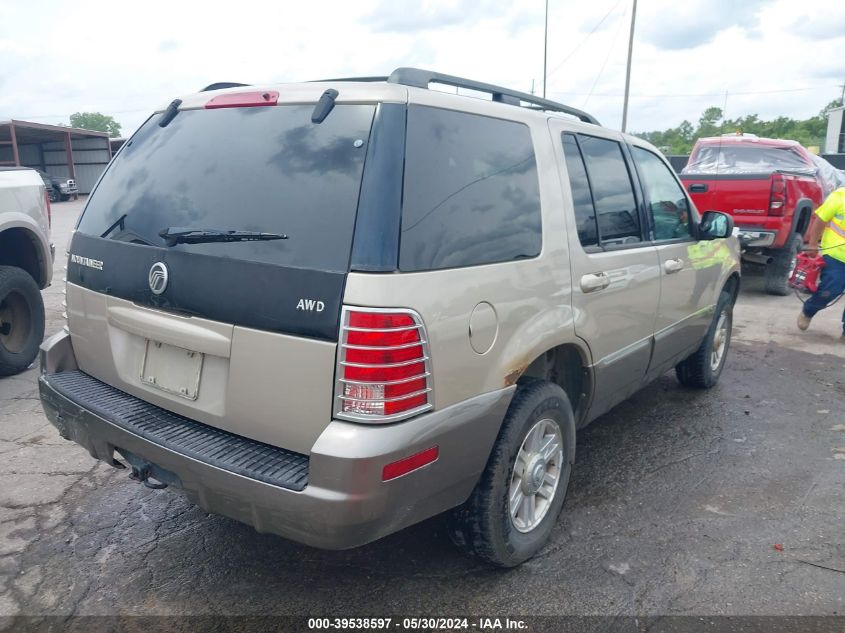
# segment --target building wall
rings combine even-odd
[[[109,139],[102,137],[75,139],[71,142],[76,179],[79,192],[85,194],[89,193],[109,162]],[[70,171],[67,165],[67,155],[63,141],[38,144],[19,145],[20,164],[42,170],[42,151],[45,170],[49,175],[67,179],[70,175]],[[11,148],[9,148],[9,160],[11,160]],[[4,157],[0,155],[0,161]]]
[[[845,153],[845,108],[838,108],[828,112],[828,126],[825,145],[825,153],[832,154]]]

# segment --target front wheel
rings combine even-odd
[[[732,294],[726,291],[722,291],[718,300],[714,317],[705,337],[697,351],[676,366],[676,374],[679,381],[685,386],[704,389],[714,386],[718,381],[725,364],[732,334],[732,313],[734,300]]]
[[[570,403],[565,392],[557,384],[533,379],[520,385],[510,406],[482,477],[466,503],[452,511],[449,518],[450,537],[459,547],[497,566],[510,567],[520,564],[535,555],[547,542],[564,502],[575,454],[575,422]]]

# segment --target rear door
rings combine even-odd
[[[68,316],[73,345],[82,370],[118,388],[180,414],[267,443],[306,453],[330,419],[335,355],[342,293],[347,275],[362,173],[375,106],[339,103],[322,123],[311,122],[313,104],[185,110],[162,128],[160,114],[147,121],[115,158],[90,198],[73,239],[68,272]]]
[[[647,218],[652,239],[656,247],[660,266],[660,298],[656,317],[654,350],[649,374],[651,378],[660,375],[697,348],[710,322],[715,301],[721,268],[718,252],[721,243],[716,241],[699,241],[695,238],[697,218],[695,209],[688,199],[674,172],[665,160],[650,150],[634,146],[631,150],[643,190]]]
[[[643,225],[633,185],[632,173],[619,139],[567,132],[559,122],[552,120],[549,125],[563,151],[567,172],[563,188],[569,188],[575,213],[575,226],[569,232],[570,257],[573,274],[573,306],[576,316],[575,332],[589,344],[593,359],[596,386],[590,417],[599,415],[635,391],[642,385],[651,355],[655,307],[659,300],[660,281],[656,248],[644,238]]]

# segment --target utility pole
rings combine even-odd
[[[621,131],[626,133],[629,97],[630,81],[632,61],[632,53],[634,38],[637,0],[633,0],[633,4],[630,31],[627,64],[624,97]]]
[[[546,99],[546,89],[547,67],[547,55],[548,33],[548,0],[546,0],[545,5],[545,15],[544,38],[544,59],[543,82],[543,98]]]

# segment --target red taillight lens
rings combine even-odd
[[[786,183],[782,174],[773,174],[772,181],[770,199],[769,215],[778,216],[784,215],[786,203]]]
[[[46,207],[48,222],[48,226],[51,227],[52,220],[51,213],[51,204],[49,196],[49,192],[45,190],[45,199]]]
[[[421,320],[414,312],[397,310],[377,311],[346,307],[343,312],[343,328],[340,336],[336,416],[359,421],[395,421],[431,408],[431,390],[425,330]]]

